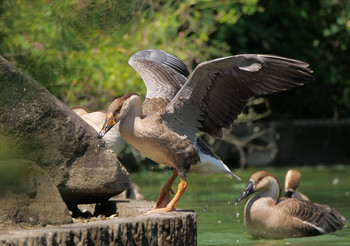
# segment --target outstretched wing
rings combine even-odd
[[[222,137],[222,127],[229,128],[233,122],[242,111],[249,99],[257,95],[261,95],[281,91],[307,83],[313,80],[312,70],[307,63],[300,61],[272,55],[263,55],[247,54],[216,59],[199,64],[186,82],[167,106],[165,117],[170,127],[173,126],[177,128],[182,119],[180,115],[185,115],[193,118],[185,120],[191,122],[197,121],[198,129],[213,136]],[[182,108],[186,104],[186,113]]]
[[[129,64],[139,73],[143,80],[146,85],[147,91],[146,98],[163,98],[170,101],[176,94],[182,86],[186,81],[189,74],[188,70],[185,64],[181,62],[178,58],[166,52],[159,50],[144,50],[138,52],[131,56],[129,60]]]

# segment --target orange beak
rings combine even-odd
[[[116,123],[116,121],[115,121],[112,113],[107,113],[106,118],[106,120],[101,130],[98,135],[98,138],[102,138]]]

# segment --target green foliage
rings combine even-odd
[[[37,80],[68,105],[83,105],[92,110],[104,109],[112,99],[127,92],[134,91],[144,95],[145,87],[140,77],[127,63],[130,56],[138,50],[154,48],[165,50],[178,56],[190,68],[203,61],[217,57],[240,53],[269,53],[291,57],[309,62],[315,71],[315,82],[300,89],[270,96],[272,113],[276,117],[344,117],[350,114],[350,71],[347,67],[350,39],[350,1],[312,0],[308,1],[294,0],[283,1],[263,0],[216,0],[174,0],[170,1],[156,0],[123,0],[109,1],[105,0],[45,1],[3,0],[0,4],[0,53],[27,74]]]
[[[99,103],[107,101],[108,91],[114,89],[118,95],[132,89],[131,84],[135,84],[129,77],[133,73],[127,65],[127,57],[125,49],[120,44],[122,39],[121,32],[125,31],[123,24],[129,22],[136,9],[137,1],[112,1],[88,1],[84,2],[76,1],[18,1],[14,4],[10,1],[5,1],[2,7],[7,11],[0,17],[4,20],[2,28],[2,38],[1,53],[8,59],[25,72],[46,86],[49,90],[68,104],[85,104],[98,107]],[[126,82],[124,83],[110,83],[117,80]]]
[[[348,117],[350,113],[350,99],[349,95],[350,77],[350,71],[347,66],[350,46],[350,1],[316,0],[306,1],[296,0],[282,1],[262,0],[257,4],[264,10],[256,12],[251,15],[244,15],[233,25],[225,23],[219,27],[218,31],[213,34],[212,38],[230,44],[232,53],[261,53],[276,54],[306,61],[310,63],[315,72],[315,81],[311,84],[300,89],[275,94],[270,96],[272,112],[277,117],[329,118]]]
[[[229,48],[226,44],[210,40],[210,36],[216,29],[217,24],[226,20],[233,22],[241,13],[229,9],[230,0],[223,0],[215,2],[194,0],[180,1],[153,1],[152,6],[146,0],[116,1],[101,0],[97,1],[9,1],[5,0],[0,7],[3,11],[1,17],[3,21],[0,27],[2,36],[0,52],[22,70],[43,84],[53,93],[69,105],[84,105],[94,110],[104,108],[115,97],[130,91],[134,91],[144,95],[145,87],[142,81],[135,71],[127,63],[129,57],[136,51],[149,48],[163,49],[178,56],[190,67],[194,64],[215,57],[228,55]],[[244,4],[251,1],[240,1]]]

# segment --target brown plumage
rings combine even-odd
[[[295,169],[290,169],[287,173],[285,179],[285,197],[288,198],[292,198],[290,197],[296,198],[302,200],[310,201],[310,200],[307,196],[300,192],[298,190],[299,182],[300,184],[301,175],[299,171]],[[345,222],[346,218],[336,210],[327,204],[313,203],[317,206],[328,211],[333,213],[337,218],[343,222]]]
[[[135,53],[129,60],[129,64],[139,73],[146,85],[147,89],[146,99],[143,104],[140,97],[135,94],[128,94],[115,100],[109,107],[106,122],[98,137],[101,137],[120,120],[120,131],[123,138],[146,156],[154,161],[174,168],[174,174],[164,187],[153,211],[173,211],[187,184],[186,179],[186,172],[191,170],[202,175],[217,172],[234,175],[227,167],[202,141],[196,134],[202,131],[214,136],[221,137],[223,127],[229,128],[241,112],[250,98],[256,96],[281,91],[310,82],[313,78],[311,69],[307,63],[286,58],[270,55],[240,55],[221,58],[199,64],[195,70],[189,75],[187,68],[177,57],[160,50],[145,50]],[[178,191],[170,202],[169,194],[172,182],[178,175],[181,180]]]
[[[282,239],[282,238],[299,237],[314,236],[332,232],[342,229],[344,225],[332,212],[321,208],[309,201],[305,201],[293,198],[285,199],[280,199],[281,187],[276,177],[265,171],[259,171],[252,175],[245,190],[237,200],[238,202],[251,194],[256,192],[257,194],[248,200],[245,206],[244,214],[245,224],[249,232],[256,237]]]
[[[291,169],[286,173],[285,182],[285,197],[288,198],[292,197],[295,198],[303,200],[310,200],[307,196],[299,192],[297,189],[298,188],[301,177],[301,175],[299,171],[295,169]]]

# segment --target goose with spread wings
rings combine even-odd
[[[109,106],[105,123],[98,136],[102,138],[106,132],[118,123],[121,135],[126,141],[146,156],[157,163],[173,167],[173,174],[169,180],[164,186],[158,199],[151,212],[165,212],[174,211],[179,200],[185,191],[187,185],[186,174],[189,170],[202,175],[213,173],[222,173],[235,176],[239,179],[208,147],[196,134],[203,131],[214,137],[222,137],[222,128],[230,128],[233,122],[242,111],[249,99],[255,96],[281,91],[308,83],[313,79],[312,70],[307,63],[300,61],[272,55],[264,55],[248,54],[225,57],[201,63],[190,74],[183,62],[173,55],[161,50],[145,50],[135,53],[129,60],[129,64],[140,74],[148,90],[143,104],[140,96],[135,93],[129,93],[114,100]],[[181,177],[177,192],[171,200],[170,194],[172,185],[177,176]]]

